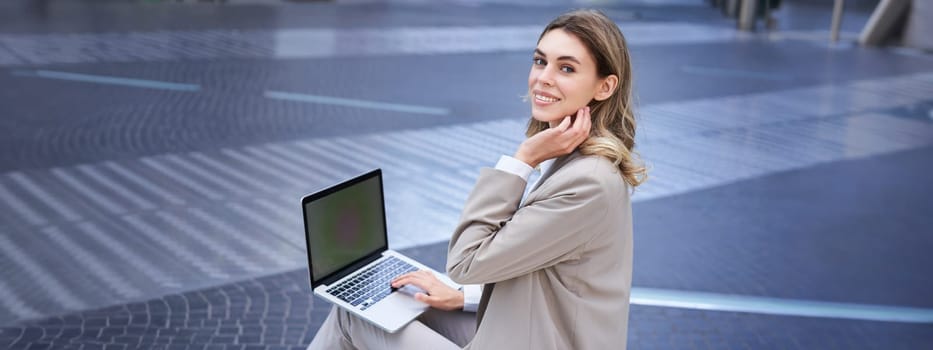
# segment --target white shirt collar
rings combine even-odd
[[[539,167],[540,172],[542,175],[547,172],[548,169],[553,165],[556,160],[556,158],[551,158],[540,163],[538,169]]]

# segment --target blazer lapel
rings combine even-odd
[[[529,200],[525,200],[525,204],[531,203],[530,199],[534,196],[533,195],[540,186],[547,181],[549,177],[553,174],[560,168],[566,164],[571,160],[579,156],[579,152],[575,150],[575,151],[571,153],[557,158],[553,164],[542,174],[540,178],[529,193]]]

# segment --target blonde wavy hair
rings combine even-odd
[[[595,60],[599,77],[603,78],[615,74],[619,79],[619,83],[612,95],[603,101],[592,100],[589,104],[593,121],[589,137],[578,148],[583,155],[598,155],[609,159],[617,166],[624,181],[633,189],[647,180],[647,169],[634,149],[635,143],[636,122],[633,107],[633,94],[630,58],[625,39],[617,25],[599,10],[577,10],[561,15],[548,24],[539,37],[538,42],[548,32],[555,29],[562,29],[579,39],[586,47]],[[531,118],[525,135],[530,137],[549,128],[549,124]]]

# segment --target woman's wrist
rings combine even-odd
[[[518,150],[513,157],[514,158],[527,164],[532,168],[536,168],[540,162],[534,158],[524,152],[523,148],[520,146]]]
[[[465,305],[465,295],[461,288],[458,292],[458,298],[455,303],[455,309],[458,310],[463,310]]]

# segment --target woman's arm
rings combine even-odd
[[[557,184],[550,184],[550,190],[543,188],[545,198],[534,202],[518,210],[525,182],[518,176],[494,169],[483,169],[475,188],[468,198],[459,224],[451,240],[448,255],[447,271],[450,278],[461,284],[490,283],[508,279],[550,266],[575,256],[579,250],[596,232],[607,211],[606,200],[598,180],[590,170],[594,167],[584,167],[589,169],[561,169],[570,173]]]

